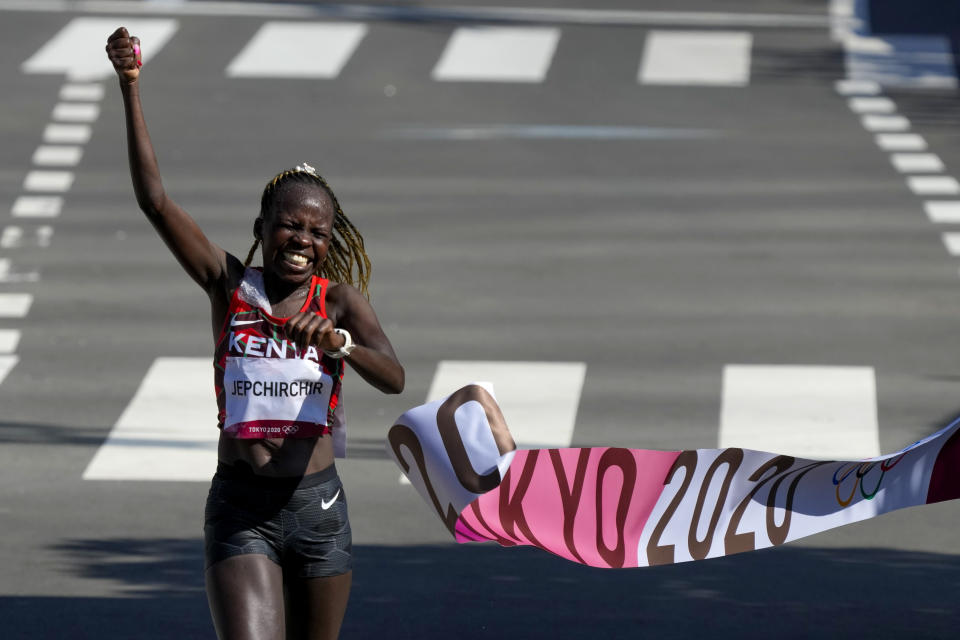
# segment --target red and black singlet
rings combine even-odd
[[[261,269],[248,268],[231,298],[225,321],[219,335],[215,352],[215,386],[219,411],[218,426],[224,433],[236,438],[314,437],[334,432],[334,427],[342,427],[341,387],[344,370],[344,360],[331,358],[312,345],[301,353],[285,335],[283,327],[288,318],[274,317],[264,289]],[[329,281],[313,275],[310,292],[300,312],[314,312],[326,318],[325,297]],[[338,455],[342,455],[342,434],[333,433],[340,442]]]

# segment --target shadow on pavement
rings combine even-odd
[[[533,549],[453,544],[405,547],[357,546],[353,591],[342,638],[585,638],[688,638],[706,635],[712,638],[909,638],[954,638],[960,621],[956,598],[960,581],[960,557],[879,549],[819,549],[788,547],[697,563],[632,570],[601,570],[580,566]],[[116,594],[106,597],[63,597],[17,596],[0,597],[4,639],[213,638],[203,590],[200,540],[156,539],[75,540],[57,548],[75,563],[67,569],[82,577],[105,582]]]

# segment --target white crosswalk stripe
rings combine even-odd
[[[11,371],[19,361],[19,357],[15,355],[2,355],[0,358],[0,385],[3,382]]]
[[[158,358],[153,363],[136,393],[110,433],[105,443],[99,448],[83,474],[85,480],[132,480],[209,481],[215,470],[217,458],[216,449],[219,432],[215,427],[217,408],[212,390],[213,370],[211,358]]]
[[[226,74],[232,77],[336,78],[366,34],[368,26],[357,23],[307,23],[269,22],[264,24],[227,67]]]
[[[15,352],[19,343],[21,334],[20,330],[10,329],[0,329],[0,354],[11,354]]]
[[[21,318],[26,316],[33,302],[33,297],[31,294],[17,293],[0,293],[0,318]]]
[[[946,249],[951,256],[960,256],[960,232],[947,232],[942,234],[942,239]]]
[[[937,155],[928,153],[895,153],[891,155],[891,161],[897,171],[904,173],[925,173],[940,172],[944,171],[945,166],[941,159]]]
[[[68,191],[72,185],[74,180],[74,173],[65,171],[45,171],[35,170],[29,172],[25,177],[23,185],[24,189],[28,191],[59,192]]]
[[[79,146],[70,146],[42,145],[35,150],[32,160],[34,165],[43,166],[74,166],[78,164],[82,157],[83,153],[83,148]]]
[[[928,201],[923,205],[930,221],[934,223],[945,224],[960,224],[960,201]]]
[[[14,217],[24,217],[28,218],[41,217],[55,217],[60,214],[63,204],[63,198],[59,196],[19,196],[15,201],[12,207],[11,212]]]
[[[87,125],[63,124],[48,124],[45,129],[43,135],[44,142],[56,144],[84,144],[90,140],[92,133],[91,127]]]
[[[923,151],[927,149],[927,144],[925,140],[922,136],[915,134],[891,133],[882,133],[876,135],[876,143],[883,151]]]
[[[724,368],[719,446],[747,448],[816,459],[860,459],[879,455],[879,430],[877,414],[875,371],[868,367],[762,366],[729,365]]]
[[[587,365],[581,362],[442,361],[437,367],[427,398],[428,402],[441,398],[468,384],[475,382],[490,382],[509,428],[518,445],[525,448],[570,446]]]
[[[541,27],[460,27],[453,33],[432,73],[434,79],[440,81],[460,81],[517,82],[539,83],[544,81],[560,37],[560,29]]]
[[[954,178],[950,176],[909,176],[907,179],[908,186],[916,195],[953,195],[960,194],[960,183]]]
[[[93,79],[108,77],[114,73],[111,65],[104,52],[107,37],[122,23],[132,35],[138,36],[143,44],[142,58],[145,65],[159,52],[175,33],[178,25],[175,19],[151,19],[136,17],[120,17],[98,18],[79,17],[73,19],[59,32],[52,37],[22,65],[23,72],[31,74],[63,73],[73,77],[82,77]]]
[[[743,86],[749,84],[751,59],[752,35],[747,32],[720,32],[658,31],[654,30],[648,34],[638,76],[639,81],[643,84],[676,85]]]

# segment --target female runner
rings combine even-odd
[[[351,536],[344,493],[334,465],[335,439],[338,452],[342,430],[339,394],[346,360],[365,381],[386,393],[402,392],[405,374],[366,297],[370,266],[359,233],[343,213],[327,183],[308,164],[280,173],[266,185],[252,230],[255,240],[245,263],[208,240],[193,219],[166,195],[142,112],[139,92],[140,58],[139,40],[120,27],[109,37],[106,50],[119,78],[124,104],[131,177],[138,204],[187,273],[208,293],[215,341],[215,385],[219,409],[218,467],[208,497],[205,519],[206,589],[217,636],[224,639],[336,638],[345,612],[351,581]],[[259,244],[264,268],[248,268]]]

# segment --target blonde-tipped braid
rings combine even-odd
[[[249,267],[252,261],[255,254],[256,250],[260,243],[260,239],[257,237],[252,245],[244,262],[244,268]]]
[[[304,184],[313,184],[322,188],[330,198],[335,210],[333,229],[326,258],[317,268],[316,274],[333,281],[347,283],[355,286],[369,299],[368,287],[371,269],[371,262],[366,252],[362,235],[342,210],[338,200],[326,180],[307,164],[277,174],[266,186],[261,197],[260,217],[266,218],[271,213],[275,198],[281,186],[289,182]],[[261,239],[257,239],[252,246],[244,264],[249,267]]]

